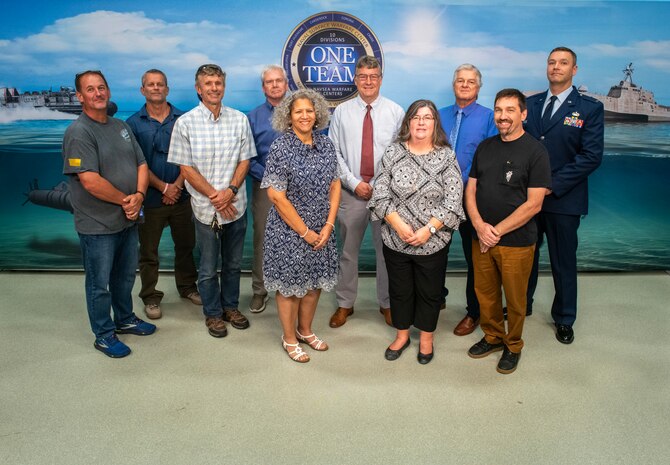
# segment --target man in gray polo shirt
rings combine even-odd
[[[135,280],[138,257],[138,234],[136,222],[140,219],[142,205],[148,185],[148,170],[142,152],[126,122],[107,116],[107,106],[111,95],[104,75],[99,71],[86,71],[75,76],[76,97],[82,102],[83,113],[67,128],[63,142],[63,174],[70,176],[70,189],[76,230],[79,234],[85,272],[85,287],[87,306],[91,326],[96,338],[93,346],[112,358],[124,357],[132,351],[114,333],[144,335],[152,334],[156,327],[137,318],[134,313],[131,293]],[[110,309],[114,311],[114,320],[110,316]]]

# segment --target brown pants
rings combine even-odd
[[[496,246],[484,253],[480,253],[480,245],[477,240],[473,240],[472,252],[474,269],[475,290],[480,306],[480,312],[481,316],[480,325],[487,341],[492,344],[503,342],[512,353],[519,353],[523,347],[522,332],[525,319],[526,307],[526,295],[529,276],[532,268],[535,245],[524,247],[516,247]],[[503,307],[501,286],[505,293],[508,318],[508,327],[506,333],[502,309]]]

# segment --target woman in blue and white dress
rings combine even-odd
[[[285,133],[273,142],[268,155],[265,172],[261,187],[268,189],[268,197],[273,205],[268,215],[264,241],[263,272],[265,287],[270,291],[275,290],[278,314],[283,330],[282,345],[292,360],[303,363],[310,359],[299,344],[303,342],[316,351],[328,350],[328,345],[314,334],[311,327],[321,290],[331,291],[337,282],[338,260],[334,226],[340,198],[340,183],[335,149],[328,136],[315,132],[326,127],[329,119],[328,105],[322,95],[310,90],[300,90],[285,97],[281,104],[275,108],[272,122],[273,128]]]

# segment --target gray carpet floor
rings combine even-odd
[[[417,363],[418,337],[396,363],[382,357],[395,332],[384,324],[373,299],[374,277],[362,277],[354,315],[341,329],[328,328],[328,320],[336,305],[333,294],[322,295],[313,329],[332,346],[328,352],[314,353],[309,364],[296,364],[282,351],[274,298],[262,314],[249,315],[250,278],[243,277],[241,306],[252,326],[243,332],[230,328],[228,337],[216,340],[207,334],[200,308],[178,297],[171,274],[161,274],[160,287],[166,294],[158,331],[150,337],[120,336],[134,351],[128,358],[113,360],[96,351],[86,316],[82,273],[31,273],[1,272],[0,279],[0,464],[8,464],[337,464],[666,464],[670,455],[670,274],[580,274],[579,314],[572,346],[556,342],[548,310],[553,297],[551,276],[541,276],[533,315],[527,319],[524,331],[525,347],[516,373],[501,376],[495,369],[499,353],[476,361],[465,355],[468,348],[483,336],[479,329],[469,336],[457,337],[450,332],[465,312],[464,276],[448,275],[450,294],[436,332],[434,361],[424,367]],[[135,297],[137,315],[143,317],[141,302]]]

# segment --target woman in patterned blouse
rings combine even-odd
[[[464,219],[462,204],[463,187],[460,170],[453,151],[444,132],[434,103],[428,100],[418,100],[410,105],[401,126],[396,142],[387,148],[382,161],[382,167],[375,184],[373,195],[368,205],[374,218],[383,219],[382,230],[383,250],[388,272],[392,322],[397,331],[396,337],[385,353],[386,360],[396,360],[410,344],[410,325],[420,330],[420,345],[417,357],[420,364],[430,363],[433,356],[433,335],[438,319],[446,270],[448,252],[452,234]]]
[[[321,95],[311,90],[300,90],[286,97],[274,111],[272,124],[275,130],[284,132],[271,146],[261,187],[268,188],[268,197],[273,205],[268,215],[265,233],[263,263],[264,284],[269,291],[276,290],[276,304],[283,331],[282,345],[292,360],[303,363],[311,359],[298,343],[303,342],[315,351],[328,350],[328,345],[314,334],[311,327],[321,290],[331,291],[337,282],[338,262],[334,225],[340,198],[340,183],[335,148],[328,137],[314,131],[326,128],[329,118],[327,103]]]

